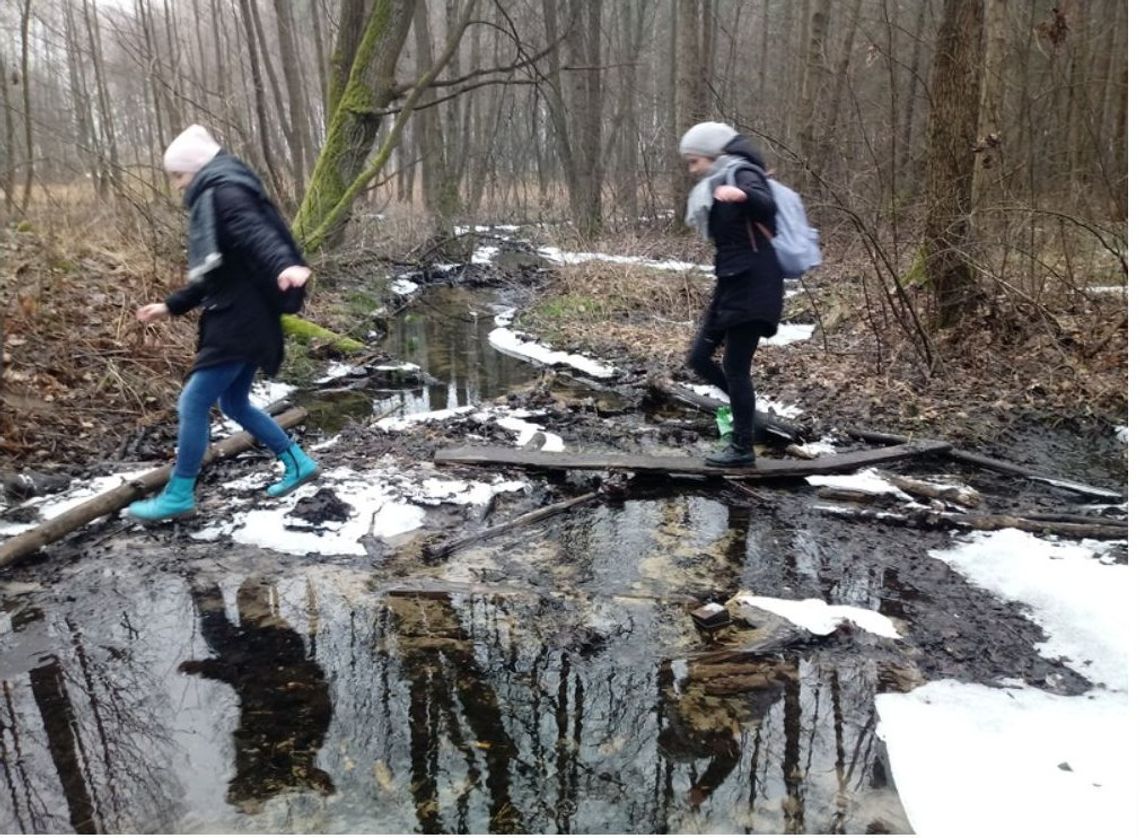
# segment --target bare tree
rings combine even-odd
[[[970,256],[972,242],[971,203],[979,104],[979,73],[983,20],[982,0],[947,0],[942,23],[939,29],[931,81],[931,109],[928,139],[927,186],[927,212],[924,243],[926,273],[937,302],[937,322],[943,326],[954,324],[974,301],[977,288]]]

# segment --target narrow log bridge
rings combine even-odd
[[[139,499],[167,483],[173,465],[164,465],[86,501],[70,510],[0,544],[0,568],[31,554],[95,519],[116,513],[132,501]],[[243,431],[231,436],[216,445],[212,445],[203,459],[203,468],[216,460],[230,458],[253,447],[255,442],[251,435]],[[308,414],[305,408],[296,407],[273,418],[284,430],[302,422]]]
[[[950,442],[915,442],[809,460],[793,460],[758,458],[754,466],[746,468],[722,468],[707,465],[701,457],[659,457],[611,452],[547,452],[495,447],[465,447],[439,450],[434,454],[434,463],[441,465],[506,466],[532,470],[557,471],[575,470],[616,471],[665,475],[673,474],[758,479],[788,478],[853,470],[872,465],[898,461],[928,454],[940,454],[951,450]]]

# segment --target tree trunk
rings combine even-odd
[[[30,34],[31,0],[25,0],[21,15],[20,27],[21,35],[21,82],[24,114],[25,166],[25,175],[21,205],[21,213],[26,215],[29,207],[34,171],[34,152],[30,82]]]
[[[299,72],[300,56],[294,32],[294,24],[289,0],[274,0],[281,57],[289,105],[289,123],[286,133],[289,138],[294,186],[294,204],[298,204],[303,195],[306,159],[311,159],[312,151],[308,144],[307,115],[309,110]]]
[[[475,0],[468,0],[439,60],[407,90],[395,82],[394,72],[412,23],[413,2],[378,2],[372,12],[323,148],[293,227],[307,253],[334,243],[342,234],[354,202],[389,160],[408,120],[428,84],[435,79],[457,49],[462,35],[471,21]],[[380,111],[400,94],[404,95],[403,104],[388,135],[378,151],[369,159],[368,154],[382,118]]]
[[[577,176],[576,153],[571,137],[562,79],[562,35],[559,30],[556,0],[543,0],[544,25],[547,42],[554,45],[549,54],[547,78],[548,88],[548,112],[554,132],[555,145],[564,173],[571,206],[578,206],[580,186]]]
[[[65,6],[65,35],[67,44],[68,66],[77,141],[76,147],[79,158],[84,162],[89,174],[96,197],[99,197],[98,163],[93,152],[96,146],[90,121],[90,99],[85,76],[80,60],[82,50],[75,20],[74,7],[70,3]]]
[[[105,159],[102,167],[103,175],[110,183],[117,193],[121,193],[120,171],[118,148],[106,76],[98,17],[98,10],[84,0],[84,12],[89,38],[95,75],[102,133],[102,147],[106,148],[109,159],[109,166]]]
[[[601,180],[601,129],[602,107],[601,78],[601,0],[583,0],[577,19],[568,37],[571,60],[576,68],[571,78],[571,92],[572,112],[575,117],[572,125],[575,142],[575,174],[580,187],[573,208],[578,232],[587,238],[592,238],[600,231],[602,224]]]
[[[326,105],[326,124],[330,125],[349,81],[355,58],[365,32],[366,23],[378,12],[386,12],[387,8],[373,9],[375,4],[387,7],[383,0],[342,0],[338,20],[337,35],[330,58]]]
[[[800,98],[799,121],[799,138],[800,152],[808,161],[814,161],[816,156],[815,143],[816,104],[820,96],[825,72],[825,48],[830,22],[831,0],[815,0],[815,7],[811,17],[806,70]]]
[[[13,115],[14,109],[9,93],[9,87],[10,73],[5,54],[0,48],[0,103],[3,107],[4,113],[5,139],[5,163],[3,175],[3,185],[5,196],[5,210],[9,215],[14,211],[15,203],[16,177],[16,129]]]
[[[977,146],[980,150],[975,161],[973,204],[978,208],[993,199],[997,188],[1001,185],[1003,168],[1002,130],[1005,107],[1005,93],[1008,86],[1007,71],[1009,48],[1009,0],[985,0],[984,18],[985,48]]]
[[[904,109],[904,117],[902,133],[902,153],[899,167],[907,184],[913,185],[917,180],[917,173],[914,169],[912,150],[914,146],[914,118],[918,94],[918,85],[920,74],[921,49],[926,40],[927,12],[928,0],[918,0],[918,17],[913,38],[913,43],[909,66],[910,78]]]
[[[848,74],[852,57],[854,41],[859,28],[862,0],[854,0],[850,26],[844,39],[840,62],[834,75],[833,88],[824,129],[822,136],[825,140],[829,159],[837,146],[830,139],[835,137],[840,107],[849,90]],[[893,158],[890,165],[894,165]]]
[[[319,89],[321,94],[319,98],[323,106],[327,108],[327,102],[325,98],[328,94],[328,71],[326,62],[322,21],[322,16],[319,10],[319,0],[310,0],[310,12],[312,21],[318,73]],[[322,127],[327,124],[328,114],[326,110],[320,123]]]
[[[265,166],[274,191],[279,198],[286,194],[274,162],[275,156],[272,150],[264,87],[258,55],[258,41],[250,7],[253,0],[239,0],[239,7],[247,43],[254,97],[254,107],[257,124],[257,131]]]
[[[677,0],[674,34],[676,42],[676,106],[676,135],[670,138],[673,149],[685,131],[706,117],[699,109],[700,63],[700,39],[699,0]],[[683,226],[686,210],[688,193],[691,185],[684,160],[672,155],[675,162],[671,167],[675,173],[673,181],[673,203],[675,226]]]
[[[977,288],[970,257],[972,230],[970,213],[979,104],[979,66],[981,54],[982,18],[982,0],[946,0],[943,20],[939,30],[931,78],[931,111],[929,121],[927,175],[927,215],[925,227],[925,262],[928,279],[935,295],[937,324],[942,327],[955,324],[973,301]]]

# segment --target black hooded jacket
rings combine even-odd
[[[725,147],[725,153],[745,158],[750,165],[738,167],[735,173],[735,185],[747,194],[747,199],[739,203],[714,201],[709,217],[709,232],[715,246],[715,269],[717,284],[708,314],[710,325],[721,330],[742,323],[758,321],[764,324],[762,335],[769,336],[775,334],[782,312],[784,288],[782,273],[774,250],[766,237],[755,225],[761,223],[772,235],[776,234],[776,207],[765,175],[766,167],[758,151],[746,137],[738,135]]]
[[[170,295],[165,302],[172,315],[182,315],[201,305],[197,353],[191,371],[235,361],[257,364],[268,376],[276,373],[284,359],[284,345],[281,312],[300,308],[301,288],[283,294],[277,286],[277,276],[287,267],[306,264],[281,216],[262,191],[255,189],[259,182],[242,162],[223,152],[196,176],[187,189],[187,202],[212,200],[217,242],[223,260],[219,266]],[[204,176],[209,178],[210,191],[202,191]]]

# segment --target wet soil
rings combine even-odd
[[[7,831],[740,832],[909,832],[875,728],[874,695],[944,677],[995,685],[1011,677],[1059,694],[1079,694],[1090,685],[1064,663],[1037,654],[1044,634],[1016,607],[970,585],[929,552],[953,544],[956,535],[836,521],[817,511],[815,490],[798,480],[757,486],[758,498],[723,482],[676,479],[633,480],[624,497],[606,499],[429,562],[424,546],[480,530],[597,486],[604,474],[517,475],[528,487],[475,507],[444,503],[429,509],[422,528],[390,538],[368,538],[365,556],[293,556],[233,542],[192,538],[206,521],[141,528],[116,518],[99,522],[0,578],[0,823]],[[305,444],[340,438],[319,454],[326,471],[392,461],[413,475],[487,480],[486,469],[431,469],[432,451],[454,444],[514,444],[516,433],[468,416],[388,434],[369,425],[375,417],[474,404],[547,411],[530,419],[573,446],[658,453],[710,451],[717,446],[710,417],[644,406],[635,388],[586,382],[498,354],[485,340],[496,312],[513,301],[501,290],[439,289],[396,321],[383,349],[394,358],[420,364],[430,377],[408,385],[362,391],[309,420]],[[893,617],[903,638],[891,641],[853,628],[815,638],[781,621],[758,629],[700,630],[687,612],[740,591],[864,607]],[[1119,458],[1076,432],[1038,427],[1017,431],[1017,459],[1069,478],[1120,488]],[[1077,509],[1081,501],[1045,486],[933,459],[893,467],[911,476],[952,474],[983,492],[988,511]],[[264,452],[221,464],[202,480],[202,517],[208,520],[259,504],[257,489],[225,490],[222,484],[265,468]],[[294,503],[294,515],[317,527],[345,513],[335,485]]]

